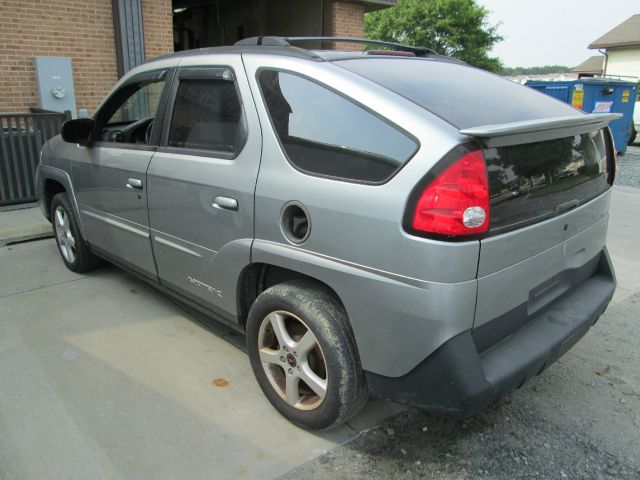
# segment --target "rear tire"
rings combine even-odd
[[[308,280],[298,280],[278,284],[266,290],[256,299],[249,312],[246,337],[249,356],[254,374],[264,394],[272,404],[283,416],[296,425],[313,430],[326,429],[340,425],[358,413],[366,403],[368,396],[365,376],[362,370],[354,338],[344,309],[333,293],[321,285]]]
[[[636,140],[637,132],[634,125],[632,125],[631,135],[630,136],[628,141],[628,145],[632,145],[635,141]]]
[[[59,193],[52,198],[51,207],[51,219],[58,249],[64,263],[67,268],[77,273],[82,273],[87,272],[93,269],[101,263],[100,259],[91,253],[89,246],[81,236],[76,219],[67,194],[65,193]]]

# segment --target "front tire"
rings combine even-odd
[[[332,428],[345,422],[358,413],[367,401],[368,393],[356,346],[346,313],[340,303],[327,288],[313,282],[297,280],[276,285],[264,291],[252,305],[247,322],[247,343],[249,356],[254,374],[263,392],[275,408],[286,418],[296,425],[315,430]]]
[[[83,273],[94,269],[101,261],[91,253],[88,245],[82,237],[67,194],[65,193],[60,193],[54,196],[51,205],[51,218],[57,245],[63,261],[67,268],[77,273]]]

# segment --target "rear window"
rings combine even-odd
[[[603,130],[580,135],[534,143],[486,149],[484,153],[487,166],[491,200],[491,232],[508,230],[558,215],[591,199],[608,189],[607,174],[607,151]]]
[[[467,66],[443,61],[405,58],[367,58],[334,61],[335,64],[371,80],[421,106],[459,129],[490,124],[497,124],[559,116],[581,115],[580,112],[561,102],[531,89],[481,70]]]
[[[390,178],[410,159],[417,149],[417,143],[401,130],[372,112],[330,89],[302,76],[273,70],[263,70],[258,77],[265,103],[274,129],[290,162],[305,173],[357,182],[380,183]]]

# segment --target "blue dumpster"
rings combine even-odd
[[[612,132],[616,149],[619,154],[625,154],[628,142],[631,135],[633,123],[633,113],[639,83],[605,78],[582,78],[577,80],[565,81],[527,81],[526,85],[583,110],[587,113],[622,113],[623,117],[610,123],[610,128]]]

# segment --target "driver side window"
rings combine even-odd
[[[164,75],[158,75],[156,79],[148,79],[124,85],[120,90],[116,92],[100,113],[98,121],[100,130],[100,139],[105,142],[127,144],[150,145],[151,133],[165,84]]]

